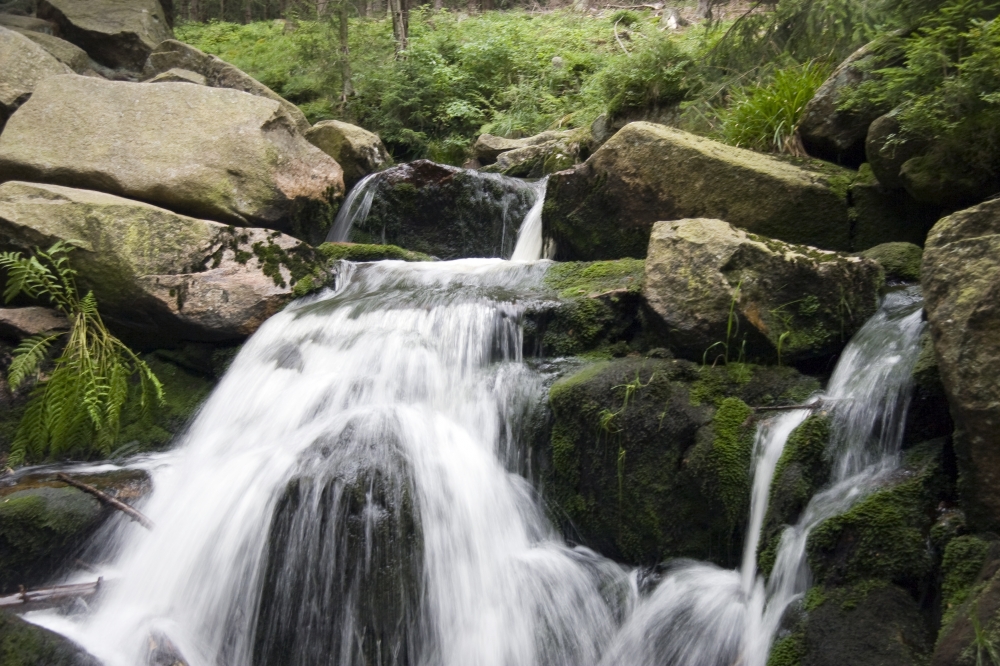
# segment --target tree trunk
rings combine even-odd
[[[396,43],[396,51],[397,55],[406,50],[408,38],[408,13],[407,0],[389,0],[388,4],[392,17],[393,33]]]
[[[712,5],[715,3],[711,0],[699,0],[695,14],[696,18],[701,19],[710,20],[712,17]]]
[[[348,33],[348,20],[349,16],[348,5],[349,0],[341,0],[339,10],[340,67],[342,80],[341,101],[342,106],[346,105],[348,98],[354,93],[351,79],[352,77],[350,63]]]

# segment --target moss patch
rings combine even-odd
[[[365,262],[385,260],[420,261],[430,261],[434,258],[419,252],[414,252],[392,245],[387,245],[352,243],[324,243],[316,248],[319,253],[329,261],[344,260],[356,262]]]
[[[887,278],[911,282],[920,282],[920,272],[923,250],[915,244],[904,242],[891,242],[881,244],[861,252],[860,256],[877,261],[885,271]]]
[[[635,259],[625,259],[613,261],[578,262],[566,262],[554,264],[545,274],[544,282],[546,286],[556,291],[562,299],[585,296],[592,297],[610,292],[620,292],[641,293],[644,271],[644,261]]]
[[[734,524],[745,517],[750,493],[750,473],[753,443],[754,429],[751,425],[753,410],[738,398],[731,397],[722,400],[712,420],[712,428],[715,436],[712,447],[712,460],[718,477],[719,495],[726,508],[728,519]]]
[[[974,592],[974,585],[990,552],[991,542],[979,536],[969,535],[955,538],[950,541],[945,549],[941,565],[942,579],[941,587],[942,619],[942,626],[949,625],[956,611]]]
[[[25,621],[11,613],[0,611],[0,666],[97,666],[98,662],[64,638],[54,633]]]

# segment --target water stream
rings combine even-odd
[[[773,574],[766,584],[756,571],[756,552],[774,469],[788,436],[811,412],[801,408],[765,420],[757,432],[752,507],[742,570],[732,571],[701,563],[674,562],[652,594],[640,595],[636,573],[585,548],[568,546],[552,526],[528,477],[530,425],[545,404],[545,377],[522,357],[522,319],[531,294],[539,291],[548,263],[540,262],[542,181],[536,203],[521,229],[513,261],[482,259],[424,263],[344,264],[335,289],[295,303],[271,319],[248,341],[171,456],[152,472],[155,491],[143,509],[157,526],[151,533],[123,521],[112,545],[119,553],[102,573],[112,582],[88,614],[35,613],[29,619],[67,635],[110,666],[185,662],[191,666],[297,665],[544,666],[628,665],[763,666],[783,613],[809,586],[803,548],[810,529],[864,496],[895,463],[922,323],[918,294],[896,291],[849,344],[824,395],[814,398],[833,414],[834,483],[814,497],[797,525],[786,528]],[[364,198],[363,180],[343,208]]]

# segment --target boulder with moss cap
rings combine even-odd
[[[920,281],[920,267],[923,251],[920,247],[914,244],[905,242],[891,242],[881,244],[861,252],[860,256],[876,261],[882,266],[888,278],[912,282]]]
[[[831,250],[849,250],[851,225],[848,214],[847,189],[853,173],[833,166],[825,173],[815,172],[772,157],[729,146],[669,127],[637,121],[624,127],[579,167],[551,175],[543,215],[544,235],[556,242],[556,258],[586,260],[645,256],[654,221],[700,217],[723,218],[738,227],[793,243],[804,243]]]
[[[297,282],[307,277],[315,280],[319,264],[313,248],[291,237],[264,229],[234,227],[187,217],[147,204],[93,191],[13,181],[0,185],[0,248],[25,252],[66,240],[77,246],[68,259],[77,272],[79,289],[94,291],[103,315],[119,334],[146,348],[182,340],[222,341],[243,339],[292,299]]]
[[[698,360],[720,356],[733,360],[741,356],[793,362],[836,353],[877,308],[884,277],[880,266],[871,260],[790,244],[750,234],[718,219],[688,219],[669,222],[657,222],[653,227],[646,264],[645,298],[664,324],[671,343],[683,353]]]
[[[108,81],[75,75],[50,77],[37,86],[33,98],[16,112],[0,137],[0,180],[24,180],[99,190],[144,201],[184,214],[244,226],[269,227],[316,242],[324,237],[332,221],[332,202],[344,193],[340,165],[301,136],[276,101],[237,91],[176,83],[150,85]]]
[[[335,120],[326,120],[318,123],[305,133],[306,139],[337,161],[343,169],[345,185],[348,190],[360,180],[367,175],[392,165],[392,160],[378,135],[351,124]]]

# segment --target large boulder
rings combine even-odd
[[[851,172],[830,176],[804,169],[773,157],[726,145],[672,128],[645,122],[634,122],[622,129],[579,167],[551,175],[543,215],[544,234],[556,242],[556,259],[602,259],[645,256],[652,224],[660,220],[701,217],[718,217],[755,233],[832,250],[849,250],[851,225],[846,194]]]
[[[12,613],[0,611],[0,666],[100,666],[100,661],[90,655],[80,647],[58,634],[28,622]]]
[[[50,77],[37,86],[33,98],[12,117],[0,139],[0,180],[26,180],[94,189],[142,200],[189,215],[240,225],[272,228],[315,241],[322,240],[331,222],[331,202],[343,193],[342,171],[335,161],[307,142],[292,125],[279,102],[237,91],[175,83],[149,85],[109,81],[79,76]]]
[[[96,61],[108,67],[129,69],[135,71],[141,70],[149,54],[156,45],[173,36],[163,9],[158,0],[38,0],[37,17],[52,21],[58,26],[60,35],[83,49]]]
[[[865,145],[866,159],[879,183],[889,189],[902,189],[904,184],[900,174],[903,165],[911,158],[923,153],[927,147],[927,142],[904,134],[898,119],[899,109],[895,109],[876,119],[869,125]]]
[[[391,244],[444,259],[472,257],[509,257],[514,249],[518,229],[537,196],[533,187],[520,180],[420,160],[384,170],[367,185],[373,189],[370,209],[367,216],[354,222],[347,239],[336,239],[364,243]]]
[[[905,242],[891,242],[878,245],[861,252],[860,256],[878,262],[883,268],[887,278],[910,282],[918,282],[920,278],[920,267],[923,251],[920,247],[914,244]]]
[[[266,86],[236,67],[213,55],[207,54],[192,46],[175,40],[170,39],[158,44],[150,54],[143,67],[143,78],[150,79],[173,69],[183,69],[195,72],[205,77],[205,86],[234,89],[278,102],[290,120],[300,132],[305,132],[310,128],[310,124],[298,107],[283,98]]]
[[[68,330],[69,322],[66,317],[56,310],[49,308],[37,306],[14,308],[0,308],[0,337],[17,340],[42,333],[57,330]]]
[[[7,28],[35,32],[43,34],[53,35],[58,29],[54,23],[36,17],[5,13],[0,13],[0,25]]]
[[[74,72],[79,74],[96,75],[93,69],[93,64],[86,52],[75,45],[67,41],[49,34],[17,28],[11,28],[40,46],[52,56],[67,66]]]
[[[41,80],[52,76],[72,73],[71,69],[62,63],[33,41],[15,31],[0,27],[0,131],[4,129],[4,124],[9,116],[28,99]]]
[[[378,135],[351,124],[335,120],[327,120],[320,122],[305,132],[306,139],[337,161],[343,169],[345,185],[348,190],[365,176],[391,165],[392,160]]]
[[[592,135],[585,129],[558,131],[546,131],[534,136],[520,139],[507,139],[485,134],[479,137],[473,147],[473,159],[481,165],[483,171],[517,177],[537,178],[572,167],[588,154],[588,146]]]
[[[871,76],[870,71],[884,65],[874,51],[873,44],[861,47],[840,64],[819,88],[805,107],[797,130],[808,153],[813,156],[855,168],[865,161],[865,142],[870,124],[886,110],[871,106],[860,109],[844,110],[840,108],[844,95]]]
[[[314,250],[294,238],[263,229],[244,229],[187,217],[154,206],[99,192],[13,181],[0,185],[0,249],[29,252],[35,247],[45,248],[58,241],[68,241],[77,246],[69,261],[78,272],[79,289],[94,290],[102,313],[120,332],[140,339],[145,347],[178,340],[222,341],[245,338],[294,297],[296,282],[316,271]]]
[[[1000,449],[997,445],[997,433],[1000,428],[1000,384],[996,379],[996,365],[1000,360],[1000,264],[1000,200],[992,200],[943,218],[935,225],[927,239],[921,269],[925,306],[939,364],[940,376],[947,394],[955,424],[955,447],[968,511],[973,523],[993,528],[1000,525]]]
[[[745,357],[797,361],[836,353],[877,308],[884,277],[877,262],[803,246],[797,246],[747,233],[720,220],[688,219],[654,224],[649,246],[643,295],[664,324],[672,344],[684,354],[697,359],[723,357],[729,360]]]

